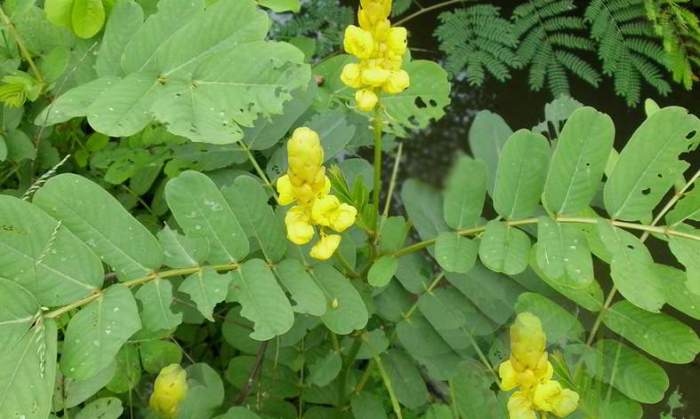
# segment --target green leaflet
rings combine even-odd
[[[455,233],[445,232],[438,235],[435,245],[435,258],[441,268],[448,272],[466,273],[473,267],[477,257],[478,251],[478,245],[476,241],[467,238]]]
[[[144,13],[139,4],[131,0],[117,1],[111,12],[100,45],[95,66],[98,76],[102,77],[109,76],[114,76],[118,77],[123,75],[121,64],[121,57],[128,42],[136,31],[143,25]]]
[[[229,291],[229,287],[232,282],[232,274],[229,272],[220,274],[213,270],[204,268],[187,277],[182,283],[178,289],[179,291],[189,295],[196,305],[201,314],[210,321],[214,321],[213,315],[213,311],[216,305],[225,300]]]
[[[500,419],[504,419],[508,416],[504,405],[498,401],[495,394],[490,388],[493,383],[493,378],[485,368],[474,361],[461,363],[454,377],[449,381],[455,398],[454,402],[462,417],[474,417]]]
[[[109,383],[116,371],[116,363],[112,363],[92,377],[85,380],[75,380],[67,377],[63,377],[63,392],[64,398],[62,401],[64,407],[68,408],[76,406],[88,399]],[[54,403],[58,402],[54,398]]]
[[[157,277],[155,279],[141,286],[135,294],[136,298],[141,302],[141,317],[144,328],[150,331],[168,330],[176,328],[182,321],[182,313],[173,313],[171,306],[173,299],[172,283],[168,280]]]
[[[188,380],[188,390],[186,398],[179,407],[178,419],[196,419],[208,417],[212,417],[215,409],[223,403],[225,394],[222,380],[217,372],[205,363],[196,363],[186,368]]]
[[[249,176],[238,176],[232,185],[224,188],[222,192],[230,206],[236,215],[248,237],[256,241],[266,260],[270,262],[279,262],[287,251],[287,241],[284,234],[285,229],[282,219],[275,216],[271,208],[268,204],[269,196],[257,179]]]
[[[693,293],[688,288],[686,282],[686,272],[679,269],[664,265],[659,264],[655,264],[654,268],[657,273],[664,281],[664,285],[663,289],[665,293],[665,297],[669,305],[683,313],[695,319],[700,319],[700,294]]]
[[[101,0],[74,0],[71,12],[72,28],[75,34],[81,38],[90,38],[99,32],[103,26],[105,21],[105,9]]]
[[[443,206],[444,218],[447,224],[454,229],[460,229],[474,227],[480,219],[485,199],[487,177],[485,163],[462,155],[455,163],[446,181]]]
[[[539,317],[541,321],[549,342],[562,345],[567,342],[578,341],[584,337],[584,329],[579,320],[575,317],[566,309],[549,299],[536,293],[527,292],[521,294],[518,298],[515,308],[517,313],[529,312],[534,314]]]
[[[112,285],[102,295],[79,311],[71,320],[65,333],[63,349],[61,360],[61,369],[64,375],[76,379],[86,379],[93,376],[106,367],[113,361],[118,351],[129,338],[141,328],[141,324],[136,303],[130,291],[121,285]]]
[[[326,298],[322,290],[315,282],[302,264],[297,259],[285,259],[276,266],[275,271],[280,281],[290,294],[292,298],[296,303],[293,308],[295,312],[306,313],[315,316],[321,316],[326,312],[327,306]]]
[[[678,260],[686,269],[686,283],[688,290],[697,295],[700,295],[700,257],[700,241],[679,237],[673,236],[669,238],[669,247],[671,251]],[[698,229],[688,229],[691,233],[698,234]]]
[[[425,404],[428,400],[428,392],[417,365],[403,352],[394,349],[381,356],[381,361],[391,381],[392,385],[401,404],[409,408],[417,408]]]
[[[517,274],[525,270],[527,266],[530,248],[530,241],[527,234],[517,228],[500,221],[490,221],[487,225],[479,246],[479,256],[483,264],[491,270],[511,275]]]
[[[220,264],[239,261],[247,255],[249,250],[249,244],[245,233],[224,197],[212,180],[202,173],[191,171],[185,171],[175,178],[169,181],[165,189],[165,196],[169,206],[178,223],[188,237],[205,237],[209,242],[210,248],[207,260],[211,263]]]
[[[5,347],[0,354],[0,406],[0,417],[15,418],[24,417],[28,419],[44,419],[48,417],[51,411],[56,371],[57,347],[57,334],[56,323],[52,320],[47,319],[40,322],[22,336],[21,340],[10,346]]]
[[[409,218],[422,239],[427,240],[435,237],[441,232],[449,229],[443,218],[443,209],[442,200],[438,192],[431,187],[417,180],[411,179],[404,182],[401,191],[401,199],[405,208]]]
[[[484,110],[477,113],[471,126],[469,132],[469,146],[475,158],[482,161],[486,164],[487,186],[489,195],[493,196],[497,170],[501,153],[504,145],[513,132],[506,122],[498,115],[489,111]]]
[[[143,277],[158,269],[162,263],[162,250],[156,238],[140,223],[110,194],[95,183],[78,175],[68,174],[61,174],[49,180],[35,195],[33,203],[58,219],[72,232],[91,247],[107,264],[113,267],[122,280]]]
[[[124,411],[121,400],[115,397],[103,397],[95,400],[86,405],[75,417],[78,419],[91,419],[95,418],[106,419],[118,419]]]
[[[0,277],[0,339],[4,342],[7,347],[13,347],[15,342],[21,339],[31,327],[41,307],[39,303],[33,295],[25,288],[15,282]]]
[[[308,378],[309,382],[320,387],[328,385],[337,377],[341,370],[342,364],[342,359],[339,353],[331,349],[326,355],[317,359],[316,362],[309,366],[310,374]]]
[[[152,374],[158,374],[160,370],[168,365],[181,362],[183,355],[183,351],[177,343],[165,340],[153,340],[144,342],[139,345],[139,353],[142,365],[145,371]]]
[[[692,362],[700,351],[700,339],[692,329],[674,318],[662,313],[651,313],[640,309],[626,301],[620,301],[612,306],[603,318],[604,324],[609,328],[648,353],[659,359],[670,363],[681,364]]]
[[[286,296],[268,266],[261,259],[252,259],[241,265],[233,274],[233,280],[230,287],[228,300],[238,301],[242,305],[241,315],[254,323],[254,330],[249,336],[256,340],[263,341],[284,334],[292,327],[294,320],[293,310]]]
[[[541,135],[522,129],[510,136],[503,147],[497,170],[493,197],[494,207],[500,215],[510,220],[529,217],[534,213],[538,205],[543,187],[548,165],[550,151],[548,141]]]
[[[613,340],[604,339],[596,342],[594,350],[583,356],[589,373],[600,380],[611,385],[628,397],[639,402],[651,404],[661,402],[669,385],[669,379],[663,368],[643,355],[624,344]]]
[[[612,255],[611,266],[611,276],[620,293],[629,301],[639,307],[652,312],[658,312],[665,302],[662,279],[658,277],[653,267],[653,260],[648,250],[638,238],[630,233],[619,228],[612,226],[608,221],[601,219],[596,226],[601,240]]]
[[[82,96],[85,106],[79,110],[74,105],[76,90],[68,91],[37,117],[37,123],[52,125],[76,116],[85,116],[96,131],[112,136],[130,136],[141,130],[154,119],[167,125],[169,131],[196,141],[219,143],[234,143],[243,137],[242,126],[249,126],[260,116],[269,116],[283,113],[283,103],[292,98],[291,92],[308,85],[310,71],[302,52],[288,44],[265,41],[269,18],[250,0],[224,0],[205,7],[202,1],[167,0],[159,2],[159,11],[147,19],[126,43],[123,39],[116,43],[117,47],[125,46],[120,61],[125,77],[118,79],[107,75],[109,85],[92,97]],[[118,34],[108,33],[108,39],[119,38]],[[98,79],[96,85],[106,86]],[[115,32],[121,30],[114,24]]]
[[[585,288],[594,280],[593,263],[591,255],[585,236],[575,225],[559,223],[546,216],[539,217],[538,228],[538,243],[536,249],[536,260],[539,267],[548,277],[555,278],[561,283],[565,283],[575,288]]]
[[[658,111],[646,119],[634,133],[621,153],[619,159],[604,188],[605,207],[612,218],[630,221],[642,221],[651,219],[651,212],[678,178],[688,167],[689,163],[678,159],[680,154],[696,149],[700,141],[700,119],[679,107],[667,107]],[[661,131],[665,135],[658,135]]]
[[[0,198],[0,223],[3,227],[0,237],[0,265],[3,275],[23,286],[36,297],[40,304],[47,306],[56,306],[70,303],[88,295],[102,285],[104,272],[100,261],[89,248],[61,223],[56,221],[37,207],[19,199],[3,194]]]
[[[115,362],[116,366],[114,375],[106,387],[110,391],[118,394],[127,392],[134,389],[138,384],[142,376],[142,371],[137,347],[132,344],[125,344],[119,351],[116,356]]]
[[[367,324],[369,313],[362,298],[350,281],[329,264],[323,263],[314,266],[309,272],[317,284],[323,291],[326,296],[328,305],[325,313],[321,318],[324,324],[334,333],[344,335],[363,328]]]
[[[411,317],[410,321],[404,320],[398,323],[397,328],[397,335],[404,349],[415,359],[427,369],[431,377],[442,380],[447,380],[455,373],[455,367],[464,357],[447,344],[422,314],[416,313]]]
[[[158,232],[157,236],[163,249],[164,257],[164,264],[172,268],[184,268],[196,266],[206,260],[209,252],[209,243],[206,237],[197,236],[193,237],[186,236],[179,234],[166,225],[162,230]]]
[[[665,218],[668,224],[673,225],[680,223],[686,220],[700,221],[700,186],[695,185],[690,191],[685,193],[684,197],[679,200],[673,208],[673,209],[668,212]]]
[[[383,405],[383,400],[378,396],[365,392],[363,392],[353,396],[351,404],[353,416],[357,419],[388,419],[388,418]]]
[[[379,258],[373,263],[368,272],[367,276],[369,284],[374,287],[382,287],[387,285],[398,269],[398,260],[395,256],[386,255]]]
[[[615,130],[614,125],[610,117],[590,107],[582,107],[573,112],[565,124],[556,144],[545,183],[542,200],[546,208],[556,214],[575,214],[587,207],[600,185],[600,181],[613,144]]]

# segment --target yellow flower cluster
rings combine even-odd
[[[388,18],[391,12],[392,0],[362,0],[358,14],[359,27],[351,25],[346,28],[344,36],[344,48],[346,52],[358,58],[360,62],[347,64],[343,69],[341,79],[346,86],[356,89],[355,98],[359,110],[368,112],[374,109],[378,101],[378,90],[391,94],[396,94],[405,90],[409,85],[410,81],[408,73],[401,68],[403,57],[407,48],[407,30],[402,27],[392,27]]]
[[[519,388],[510,398],[507,405],[510,419],[537,419],[537,411],[553,413],[556,417],[565,417],[574,411],[578,407],[579,395],[572,390],[563,388],[559,382],[552,380],[553,370],[546,351],[546,337],[538,317],[528,312],[523,312],[518,315],[510,330],[511,344],[511,355],[509,359],[501,364],[499,368],[499,374],[501,378],[501,388],[506,391]]]
[[[178,364],[171,364],[162,369],[156,379],[154,385],[154,389],[149,401],[149,405],[153,411],[161,417],[170,419],[177,417],[179,406],[186,396],[188,387],[187,382],[187,372]]]
[[[276,185],[279,196],[278,200],[281,205],[296,203],[287,213],[285,220],[288,240],[300,246],[311,241],[315,234],[315,226],[319,227],[320,240],[311,248],[310,255],[314,258],[321,260],[329,259],[336,250],[341,240],[341,236],[337,234],[327,234],[326,228],[339,232],[342,232],[354,224],[357,212],[353,206],[343,203],[335,196],[330,194],[331,186],[323,165],[324,153],[318,134],[309,128],[303,127],[296,129],[288,143],[288,172],[278,179]]]

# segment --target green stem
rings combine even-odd
[[[246,152],[249,162],[250,161],[258,175],[269,189],[270,189],[275,201],[279,202],[277,193],[272,183],[263,170],[255,158],[250,149],[247,145],[242,142],[239,142],[239,146]]]
[[[398,419],[403,419],[400,405],[396,396],[392,385],[391,380],[386,371],[383,365],[379,356],[373,357],[381,376],[385,386],[389,394],[393,410],[397,418]]]
[[[374,360],[370,359],[365,370],[364,371],[359,381],[354,390],[354,393],[357,394],[361,393],[361,392],[368,381],[371,375],[371,370],[373,369],[374,365]]]
[[[44,83],[44,79],[41,73],[31,57],[31,55],[24,44],[23,40],[17,31],[16,28],[10,19],[5,13],[3,8],[0,5],[0,18],[9,31],[13,37],[23,58],[28,64],[38,82],[43,85]]]
[[[667,226],[645,225],[602,218],[574,217],[558,217],[553,220],[560,223],[585,224],[597,224],[601,219],[606,220],[612,225],[618,227],[633,230],[643,231],[649,233],[655,233],[668,236],[673,236],[700,241],[700,235],[685,232],[673,229]],[[399,257],[426,248],[435,243],[436,239],[430,239],[412,244],[394,252],[392,256]],[[479,234],[486,229],[486,225],[482,225],[473,228],[458,230],[455,232],[462,236],[467,236]],[[538,224],[538,218],[526,218],[528,219],[505,221],[508,226],[515,226],[533,224]]]
[[[383,121],[381,113],[381,108],[380,104],[377,104],[374,114],[373,122],[374,144],[374,168],[373,191],[373,196],[374,214],[376,215],[375,222],[375,231],[376,229],[376,223],[379,217],[380,197],[381,190],[382,152],[382,139]]]
[[[396,156],[390,180],[387,196],[378,229],[374,241],[375,245],[377,244],[380,238],[384,223],[388,217],[389,212],[395,187],[397,180],[400,163],[403,150],[403,142],[399,142],[398,148],[397,149]]]
[[[212,269],[218,271],[231,271],[238,268],[239,264],[233,262],[225,264],[188,267],[169,270],[158,272],[153,272],[145,276],[121,283],[120,285],[130,288],[147,283],[157,278],[164,279],[181,276],[189,275],[200,271],[204,269]],[[48,312],[42,317],[46,318],[56,318],[65,313],[90,303],[103,295],[103,289],[98,289],[88,296],[74,302]]]
[[[423,8],[395,22],[393,26],[399,26],[421,15],[432,11],[438,9],[446,7],[455,4],[460,3],[464,3],[465,0],[449,0]]]

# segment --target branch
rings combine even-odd
[[[234,403],[237,405],[241,405],[245,400],[248,396],[257,377],[262,369],[262,365],[264,357],[269,341],[263,341],[259,347],[257,351],[255,362],[253,367],[250,372],[247,380],[244,386],[241,390],[239,394]]]
[[[0,18],[5,26],[7,26],[8,30],[13,37],[23,58],[28,64],[38,82],[43,85],[45,84],[43,76],[34,62],[29,52],[24,44],[23,40],[10,19],[5,13],[1,5],[0,8]]]

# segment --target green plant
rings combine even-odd
[[[556,382],[582,397],[572,418],[641,418],[643,405],[661,402],[670,385],[666,370],[654,360],[687,365],[700,354],[700,338],[679,316],[660,311],[665,304],[691,318],[700,319],[699,218],[698,172],[687,173],[700,141],[700,120],[682,108],[646,102],[647,117],[619,153],[612,148],[616,131],[610,116],[565,97],[547,106],[543,125],[513,132],[500,116],[484,110],[475,117],[468,137],[473,156],[458,155],[442,190],[398,176],[404,140],[443,116],[450,100],[447,73],[436,63],[404,56],[400,66],[410,75],[410,87],[396,95],[380,91],[374,113],[358,113],[353,107],[354,90],[341,83],[340,73],[354,58],[341,54],[312,65],[297,47],[268,38],[269,19],[253,0],[219,0],[213,3],[162,0],[155,11],[126,0],[114,3],[99,44],[77,40],[71,32],[51,27],[34,4],[9,9],[3,33],[11,40],[0,74],[21,71],[44,83],[35,100],[2,109],[0,233],[0,417],[50,418],[151,417],[172,407],[162,393],[149,405],[156,374],[178,371],[178,418],[427,418],[506,417],[508,392],[498,390],[500,365],[510,352],[505,331],[516,313],[528,312],[540,317]],[[312,167],[326,166],[333,196],[357,209],[355,225],[343,231],[338,249],[325,261],[309,258],[310,243],[299,247],[285,237],[286,206],[278,204],[278,178],[288,171],[287,138],[299,126],[318,132],[325,156]],[[679,263],[674,267],[656,263],[649,242],[669,250]],[[396,157],[391,176],[381,175],[384,155]],[[398,190],[405,210],[393,213],[389,204]],[[185,365],[188,389],[182,403],[182,371],[171,364]],[[259,4],[284,11],[290,3],[269,1]],[[678,408],[677,396],[669,396],[671,413]],[[360,157],[373,150],[373,163]]]

